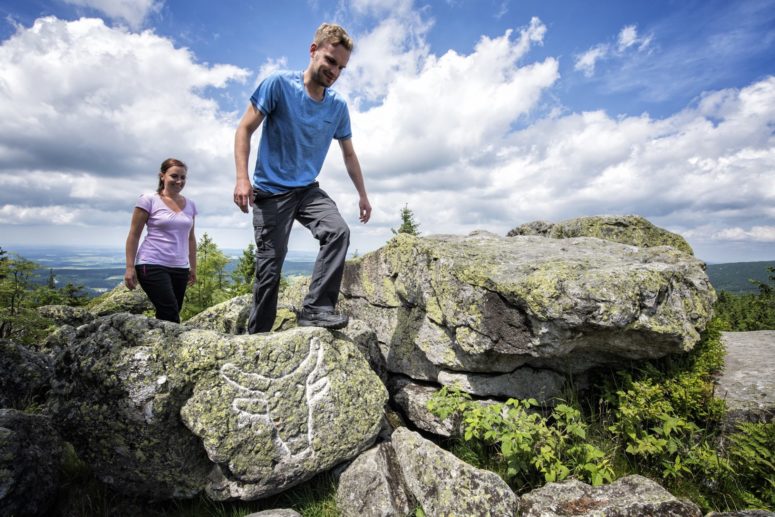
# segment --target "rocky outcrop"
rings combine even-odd
[[[580,481],[570,480],[560,483],[550,483],[521,497],[520,502],[520,516],[525,517],[562,517],[571,515],[582,517],[612,516],[623,517],[663,516],[668,517],[701,517],[702,513],[698,507],[692,503],[677,499],[658,484],[642,476],[631,475],[604,486],[593,487]]]
[[[252,303],[252,295],[246,294],[247,295],[238,296],[208,308],[201,312],[195,315],[185,322],[185,326],[195,328],[206,330],[211,330],[226,334],[239,335],[247,333],[247,326]]]
[[[449,437],[459,432],[460,428],[460,419],[458,415],[451,416],[443,421],[428,409],[428,404],[431,399],[439,390],[438,388],[414,382],[410,379],[402,376],[392,376],[388,383],[391,400],[412,423],[419,429],[440,436]]]
[[[426,515],[486,515],[501,516],[514,515],[519,501],[507,484],[494,473],[475,468],[458,459],[453,455],[406,428],[397,428],[389,441],[379,445],[354,462],[341,476],[337,494],[338,507],[345,517],[404,515],[416,505],[422,508]]]
[[[693,257],[669,247],[639,248],[592,238],[559,240],[532,236],[506,238],[480,232],[465,237],[447,236],[418,237],[399,235],[382,248],[347,264],[341,306],[353,317],[367,321],[375,331],[387,370],[421,380],[458,379],[472,391],[491,394],[498,380],[487,375],[526,379],[518,393],[543,401],[557,393],[557,378],[552,372],[582,372],[600,364],[625,364],[636,359],[655,358],[692,349],[710,317],[715,294],[704,271],[704,264]]]
[[[360,455],[340,476],[336,498],[338,509],[343,517],[367,517],[400,516],[409,515],[417,504],[411,498],[391,443],[384,442]]]
[[[62,458],[63,443],[46,416],[28,414],[11,409],[0,409],[0,515],[6,516],[21,515],[43,515],[53,503],[58,489],[60,466]]]
[[[51,359],[47,355],[8,340],[0,340],[0,408],[9,408],[24,409],[29,405],[39,404],[44,401],[49,389],[49,384],[53,371]]]
[[[309,328],[252,336],[232,336],[126,314],[118,314],[98,319],[72,333],[61,333],[54,385],[56,421],[81,456],[101,479],[121,492],[157,499],[190,497],[204,489],[215,499],[254,499],[282,491],[351,458],[370,445],[379,431],[386,391],[353,343],[326,330]]]
[[[772,422],[775,416],[775,331],[753,331],[751,332],[722,332],[722,341],[726,349],[725,365],[722,374],[717,382],[716,396],[725,400],[727,408],[727,422],[732,428],[736,422],[746,421],[753,422]]]
[[[122,281],[112,290],[96,298],[87,308],[89,312],[96,316],[101,316],[123,312],[127,312],[133,314],[141,314],[147,311],[153,310],[153,306],[144,291],[139,286],[130,291]]]
[[[75,327],[82,325],[91,321],[95,318],[94,314],[84,307],[73,307],[65,305],[48,305],[37,308],[37,312],[43,317],[53,321],[58,325],[69,325]]]
[[[517,236],[532,235],[553,238],[593,237],[640,247],[670,246],[689,254],[693,254],[693,250],[683,237],[675,233],[665,230],[654,225],[643,217],[634,215],[624,216],[589,216],[553,223],[542,221],[536,221],[522,225],[509,231],[507,236]]]

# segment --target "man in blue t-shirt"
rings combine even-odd
[[[253,223],[257,250],[253,305],[248,325],[249,333],[270,331],[275,320],[281,269],[294,219],[308,228],[320,243],[320,249],[314,268],[309,290],[299,314],[299,325],[341,328],[347,325],[348,318],[335,312],[349,240],[349,229],[333,201],[315,182],[333,138],[338,140],[347,171],[359,195],[359,218],[362,223],[368,222],[371,211],[360,166],[352,143],[349,113],[346,102],[330,88],[348,63],[353,46],[353,41],[341,26],[323,23],[318,29],[310,49],[310,63],[304,72],[277,72],[264,79],[251,97],[249,105],[236,131],[235,143],[236,184],[233,201],[247,214],[249,202],[253,204]],[[252,185],[248,173],[250,137],[264,123]]]

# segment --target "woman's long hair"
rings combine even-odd
[[[161,163],[160,169],[160,173],[158,185],[157,189],[157,193],[161,193],[164,187],[164,182],[162,178],[162,174],[166,173],[168,169],[175,166],[182,167],[187,170],[187,165],[183,162],[177,159],[173,158],[168,158]]]

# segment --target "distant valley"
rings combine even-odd
[[[111,249],[92,249],[57,247],[3,247],[10,253],[16,253],[41,265],[38,282],[43,283],[48,279],[49,270],[53,269],[58,287],[70,283],[84,285],[91,294],[98,294],[114,288],[124,277],[124,250]],[[775,260],[771,261],[707,264],[707,270],[711,283],[718,292],[722,290],[733,293],[755,293],[759,291],[750,279],[767,283],[769,274],[767,267],[775,267]],[[283,267],[283,274],[287,276],[312,274],[316,252],[302,251],[289,251]],[[231,259],[226,268],[229,273],[233,270],[243,250],[225,249],[224,254]]]

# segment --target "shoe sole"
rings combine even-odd
[[[328,324],[320,322],[316,322],[305,320],[301,321],[297,321],[299,326],[308,327],[317,327],[329,329],[339,329],[344,328],[348,325],[349,321],[341,323]]]

